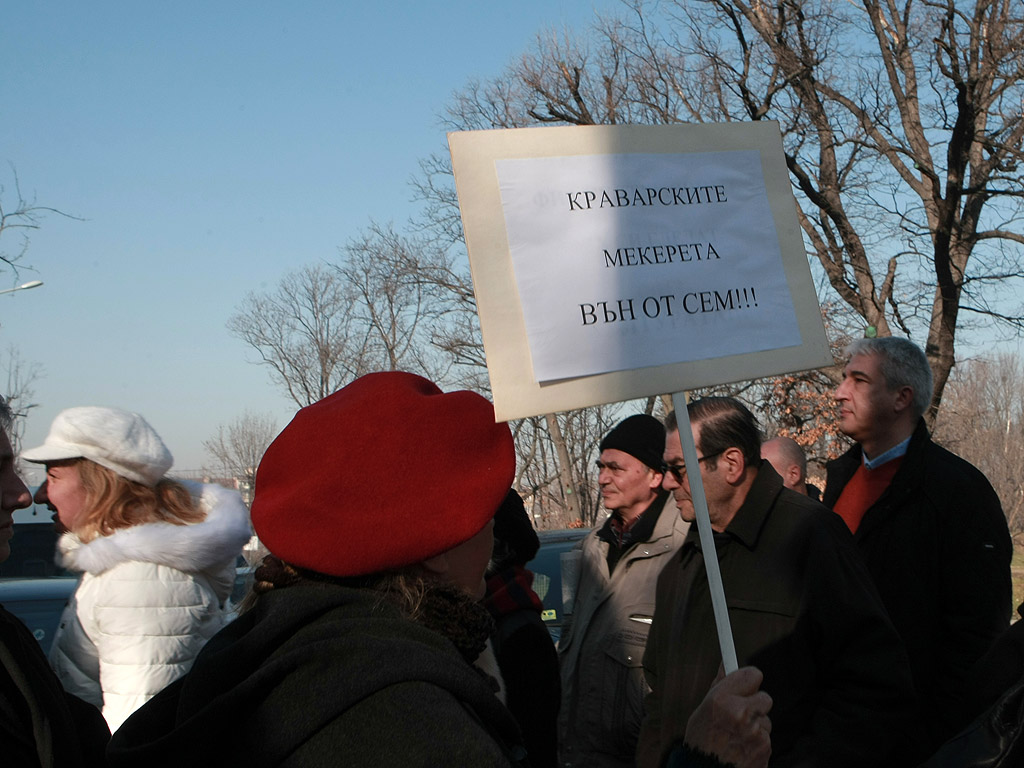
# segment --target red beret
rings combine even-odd
[[[506,423],[495,423],[492,403],[470,390],[442,393],[435,384],[415,374],[385,371],[361,377],[339,391],[299,411],[266,452],[257,471],[251,517],[258,538],[275,555],[291,565],[334,576],[366,575],[407,566],[441,553],[471,538],[492,518],[512,484],[515,467],[514,441]]]

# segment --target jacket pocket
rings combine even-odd
[[[809,628],[800,619],[800,613],[795,603],[775,600],[730,600],[728,604],[731,624],[738,658],[741,665],[754,664],[761,667],[764,673],[766,665],[779,669],[798,669],[805,668],[813,651],[810,642]]]
[[[601,723],[607,734],[610,752],[630,754],[635,750],[644,711],[643,704],[648,691],[644,677],[642,665],[648,625],[640,623],[609,638],[604,650],[606,673],[602,694]]]
[[[791,618],[796,616],[798,607],[793,601],[733,598],[727,597],[727,604],[729,609],[776,615]]]

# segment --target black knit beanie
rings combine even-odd
[[[539,538],[526,511],[521,496],[514,490],[510,490],[494,516],[495,523],[493,531],[495,541],[504,543],[512,563],[523,565],[533,559],[539,548]]]
[[[610,431],[600,444],[600,450],[613,449],[628,453],[656,471],[661,471],[665,442],[665,429],[661,422],[653,417],[645,414],[639,414],[626,418]]]

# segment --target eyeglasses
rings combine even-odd
[[[686,476],[687,472],[685,464],[672,465],[664,464],[665,471],[673,476],[677,482],[681,484]],[[707,460],[715,458],[725,452],[726,448],[718,451],[698,458],[698,464]]]

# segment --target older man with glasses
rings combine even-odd
[[[751,411],[732,398],[705,398],[689,406],[692,431],[740,666],[755,666],[764,673],[762,688],[774,702],[771,715],[772,764],[840,767],[902,765],[897,746],[908,722],[913,695],[907,656],[843,521],[810,498],[783,487],[782,479],[760,455],[760,432]],[[644,658],[645,679],[651,688],[638,750],[639,768],[655,768],[683,737],[687,720],[714,683],[722,662],[701,545],[694,526],[677,554],[670,558],[658,580],[655,611]],[[670,414],[666,443],[664,488],[672,492],[683,521],[695,520],[695,509],[674,414]]]

